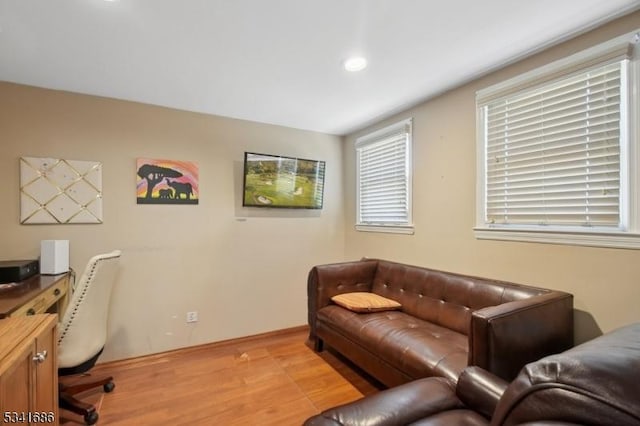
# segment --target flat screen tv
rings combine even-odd
[[[325,168],[325,162],[274,155],[245,152],[244,163],[243,206],[254,207],[321,209],[323,205],[323,195]]]

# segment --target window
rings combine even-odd
[[[627,35],[506,82],[478,92],[477,96],[478,120],[478,214],[475,233],[478,238],[533,241],[632,248],[640,248],[639,222],[636,193],[638,189],[638,133],[634,129],[640,98],[632,88],[638,84],[638,66],[631,35]]]
[[[413,234],[413,227],[411,213],[411,138],[412,120],[408,119],[357,139],[356,143],[357,193],[357,217],[356,230],[367,231],[404,233]]]

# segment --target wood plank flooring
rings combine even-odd
[[[338,355],[326,350],[320,354],[315,353],[306,343],[308,333],[307,326],[272,333],[128,360],[99,364],[90,373],[94,375],[113,375],[117,387],[112,393],[104,394],[100,391],[88,391],[83,399],[99,404],[100,425],[300,425],[307,418],[325,409],[377,392],[382,386]],[[81,417],[63,411],[61,425],[81,424]]]

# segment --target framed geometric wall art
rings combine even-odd
[[[20,161],[20,192],[21,214],[20,223],[25,224],[43,224],[102,223],[102,166],[100,162],[57,159],[56,158],[22,157]]]
[[[138,158],[137,163],[137,180],[136,191],[138,204],[199,204],[198,167],[197,163],[185,161],[165,160]]]

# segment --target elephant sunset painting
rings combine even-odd
[[[198,176],[198,168],[197,163],[184,161],[164,160],[140,158],[137,161],[137,204],[198,204],[199,199]]]

